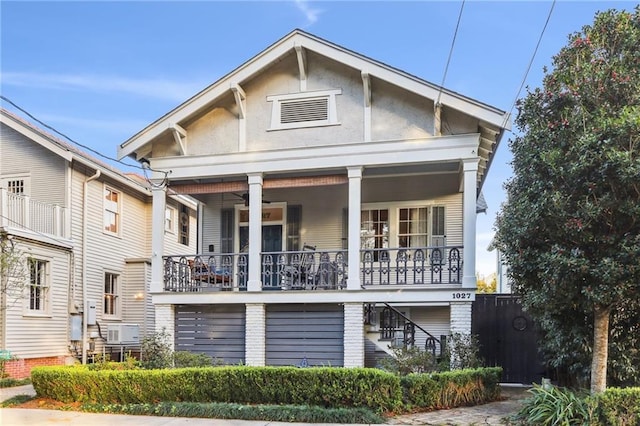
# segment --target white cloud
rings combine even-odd
[[[197,93],[206,83],[194,81],[182,82],[154,78],[137,79],[106,75],[78,74],[47,74],[27,72],[3,72],[1,76],[3,85],[27,87],[54,90],[76,90],[98,92],[117,92],[152,98],[181,102]]]
[[[307,0],[294,0],[294,3],[299,10],[304,14],[307,20],[307,25],[311,25],[318,21],[319,15],[323,12],[319,9],[312,8]]]

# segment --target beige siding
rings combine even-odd
[[[447,336],[450,331],[450,309],[447,305],[446,307],[410,307],[410,319],[438,339],[443,335]],[[421,348],[425,348],[426,335],[420,331],[416,329],[416,345]]]
[[[145,311],[149,297],[147,287],[148,287],[147,274],[149,261],[131,261],[127,263],[123,281],[122,301],[123,311],[123,315],[122,319],[124,323],[133,324],[138,324],[140,327],[140,334],[144,335],[149,328],[147,322],[146,311]]]
[[[264,190],[263,198],[273,203],[285,201],[290,205],[302,205],[301,243],[315,245],[319,249],[338,249],[342,247],[343,239],[343,210],[347,207],[348,185],[337,185],[321,187]],[[457,192],[447,195],[442,195],[442,190],[429,185],[411,186],[411,180],[368,179],[363,185],[368,197],[362,196],[365,203],[372,200],[394,211],[401,201],[404,205],[413,203],[417,206],[430,205],[445,206],[446,216],[445,225],[448,245],[462,245],[462,194]],[[220,207],[223,202],[225,208],[231,208],[238,204],[238,197],[232,194],[210,194],[202,198],[204,204],[203,237],[203,246],[201,252],[207,254],[209,243],[214,245],[219,254],[220,244]],[[434,178],[425,182],[441,182],[445,179]],[[394,246],[398,241],[391,241]],[[234,232],[237,239],[237,228]],[[395,229],[393,222],[391,227]]]
[[[16,248],[23,253],[25,258],[30,257],[48,262],[50,293],[48,300],[50,307],[46,313],[29,313],[29,289],[25,288],[23,294],[23,299],[12,305],[6,311],[6,344],[5,348],[20,358],[27,358],[57,356],[63,356],[68,354],[68,334],[69,324],[68,309],[70,266],[69,252],[65,250],[30,242],[20,241]],[[26,269],[25,283],[29,281],[28,269]]]
[[[40,202],[65,206],[66,202],[66,186],[65,171],[67,166],[66,161],[49,150],[30,140],[2,123],[0,135],[2,147],[2,156],[0,156],[0,176],[6,176],[24,174],[29,176],[30,184],[30,195],[33,200]]]
[[[120,275],[122,283],[128,282],[125,278],[127,269],[125,259],[130,258],[150,258],[150,238],[148,234],[147,203],[136,194],[127,190],[122,192],[121,205],[121,231],[119,235],[113,235],[103,232],[103,198],[104,182],[100,179],[89,182],[88,187],[88,202],[86,235],[87,247],[86,252],[87,258],[86,277],[82,278],[82,249],[79,243],[77,253],[78,259],[76,273],[76,281],[80,289],[86,284],[87,299],[96,301],[98,322],[103,321],[104,273],[108,272]],[[75,172],[73,180],[74,206],[73,236],[75,241],[83,241],[82,231],[83,185],[87,174]],[[111,183],[110,187],[117,190],[123,190],[122,186]]]

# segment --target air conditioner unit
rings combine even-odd
[[[107,324],[107,344],[116,345],[138,345],[140,341],[139,336],[139,324]]]

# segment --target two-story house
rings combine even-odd
[[[3,259],[12,259],[11,268],[3,268],[0,313],[0,350],[18,359],[6,363],[7,372],[14,377],[28,377],[31,367],[39,365],[55,365],[87,360],[87,356],[123,350],[116,337],[107,342],[109,328],[118,324],[131,324],[128,344],[133,344],[155,328],[153,310],[149,293],[151,270],[151,192],[149,184],[138,175],[123,173],[46,132],[9,111],[0,109],[0,243]],[[197,242],[196,216],[197,202],[184,196],[170,195],[166,201],[163,230],[165,237],[160,253],[194,253]]]
[[[319,365],[352,366],[374,365],[377,353],[392,344],[412,343],[438,351],[444,335],[471,332],[471,303],[475,297],[476,203],[498,142],[509,125],[509,114],[297,29],[131,137],[119,147],[118,158],[132,157],[156,171],[152,176],[159,182],[169,170],[168,187],[153,189],[151,291],[158,328],[165,328],[174,338],[175,349],[203,352],[228,362],[255,365]],[[164,243],[165,190],[198,198],[202,206],[198,256],[158,256]]]

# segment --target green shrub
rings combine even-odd
[[[31,383],[31,380],[29,378],[21,379],[7,378],[3,378],[1,379],[0,380],[0,388],[5,388],[19,386],[26,385]]]
[[[640,425],[640,386],[633,388],[609,388],[604,392],[596,396],[598,421],[599,420],[601,424],[615,426],[631,426]]]
[[[173,354],[170,341],[171,337],[167,331],[164,328],[162,331],[154,333],[143,338],[141,342],[141,350],[140,356],[141,366],[146,369],[150,369],[171,368],[173,365]]]
[[[500,396],[499,380],[502,373],[502,368],[481,368],[429,374],[411,374],[403,377],[401,381],[404,392],[404,403],[411,407],[419,407],[423,409],[440,409],[479,404],[497,400]]]
[[[154,404],[136,404],[118,405],[86,404],[81,407],[82,411],[142,415],[210,418],[223,419],[256,420],[286,422],[315,423],[384,424],[384,419],[370,410],[362,408],[334,408],[330,409],[314,406],[270,405],[255,405],[249,406],[236,404],[214,403],[188,403],[165,402]]]
[[[378,367],[384,370],[403,376],[413,373],[422,373],[437,371],[437,361],[434,355],[430,352],[422,350],[417,347],[407,348],[403,347],[392,348],[392,355],[384,358],[379,361]]]
[[[594,424],[594,403],[592,399],[586,397],[586,395],[579,395],[567,389],[553,386],[544,386],[534,385],[534,387],[528,391],[532,396],[526,399],[522,408],[516,415],[514,419],[525,425],[589,425]]]
[[[476,335],[458,333],[448,335],[440,364],[442,370],[455,370],[479,368],[484,366],[484,361],[480,355],[480,348],[479,337]]]
[[[140,369],[120,370],[109,369],[93,370],[85,366],[41,367],[32,369],[32,382],[38,395],[66,402],[113,404],[154,404],[159,402],[230,403],[253,405],[281,404],[312,407],[333,408],[367,408],[376,412],[396,412],[415,407],[434,409],[476,404],[496,400],[500,394],[498,382],[501,374],[501,368],[491,368],[429,374],[412,374],[402,377],[376,369],[317,367],[313,368],[232,366],[147,370]]]
[[[174,366],[177,368],[196,367],[205,367],[215,365],[221,365],[220,361],[214,359],[208,355],[204,353],[194,353],[187,351],[177,351],[173,353]]]

